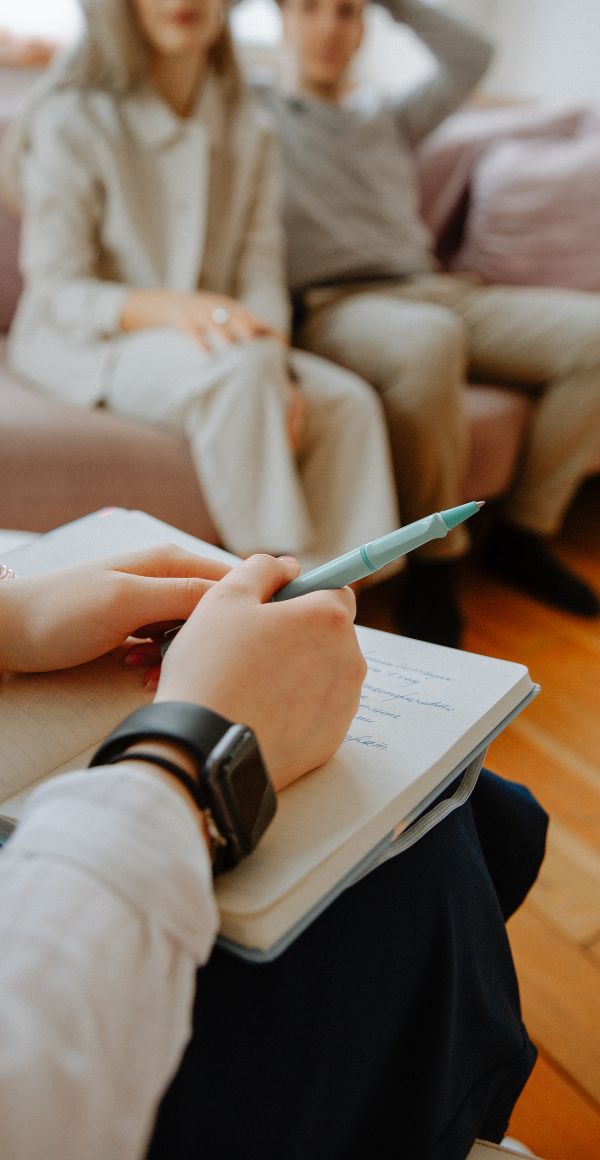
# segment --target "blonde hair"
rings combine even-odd
[[[69,88],[94,89],[123,95],[131,91],[148,75],[149,53],[144,37],[129,0],[80,0],[85,19],[85,28],[81,37],[73,47],[59,54],[33,88],[19,115],[7,130],[2,148],[0,166],[0,181],[4,197],[13,208],[19,210],[21,205],[21,160],[28,147],[30,125],[35,111],[53,92]],[[209,54],[209,64],[222,81],[227,98],[233,104],[240,100],[243,90],[243,82],[228,23],[225,18],[222,29]]]

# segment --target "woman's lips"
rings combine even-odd
[[[196,9],[187,9],[169,15],[168,20],[169,23],[179,26],[187,27],[198,22],[200,15]]]

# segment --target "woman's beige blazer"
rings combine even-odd
[[[129,288],[168,288],[185,291],[203,288],[237,297],[273,326],[286,331],[288,322],[274,134],[248,97],[231,114],[217,78],[209,75],[191,118],[179,119],[150,85],[124,98],[100,91],[70,89],[55,93],[36,111],[22,168],[24,208],[21,261],[25,287],[10,334],[10,355],[14,369],[39,387],[83,406],[100,402],[118,336],[121,309]]]

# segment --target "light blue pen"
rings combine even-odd
[[[480,510],[485,501],[474,501],[431,515],[385,535],[301,575],[284,586],[271,598],[276,602],[320,590],[340,588],[363,578],[377,571],[413,550],[434,539],[445,537],[448,533]]]
[[[436,538],[443,538],[450,531],[479,511],[486,501],[473,501],[439,513],[435,513],[372,541],[300,576],[283,587],[272,597],[273,601],[285,600],[319,590],[341,588],[377,571],[411,551]],[[165,655],[173,637],[179,630],[179,626],[167,631],[161,647],[161,655]]]

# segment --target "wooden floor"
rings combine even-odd
[[[519,977],[525,1022],[540,1051],[539,1062],[515,1111],[510,1130],[544,1160],[600,1160],[600,621],[585,621],[553,611],[491,580],[473,563],[466,567],[461,591],[468,618],[464,646],[471,651],[522,661],[542,687],[542,694],[490,748],[487,765],[508,778],[527,783],[551,815],[548,849],[541,876],[524,906],[508,925]],[[563,556],[600,591],[600,477],[588,483],[573,508],[557,546]],[[360,620],[375,627],[391,628],[385,590],[369,592],[361,603]]]

